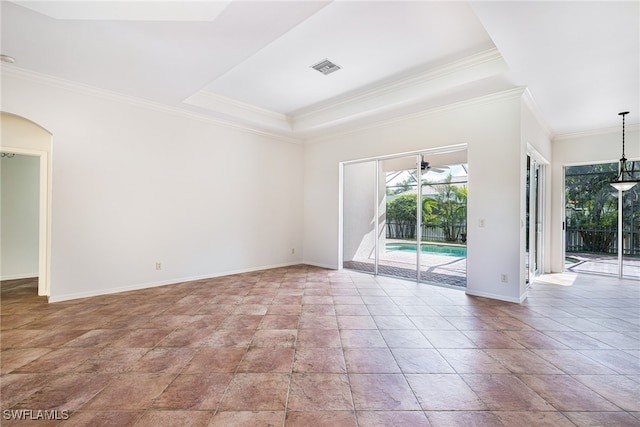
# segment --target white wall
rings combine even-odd
[[[572,135],[554,139],[552,146],[553,150],[552,176],[551,225],[551,246],[552,250],[551,257],[552,271],[559,272],[564,270],[564,232],[562,226],[565,218],[564,199],[564,167],[572,165],[619,162],[622,148],[622,126],[596,133]],[[625,153],[628,160],[640,160],[640,128],[636,125],[631,126],[627,125],[625,137]]]
[[[549,151],[538,125],[523,116],[522,90],[513,90],[361,130],[309,142],[305,145],[224,125],[196,116],[190,116],[142,102],[31,76],[23,78],[14,74],[3,76],[2,110],[23,116],[50,130],[54,137],[52,230],[51,301],[74,298],[301,262],[332,268],[339,266],[339,162],[466,144],[470,176],[468,208],[468,293],[518,302],[523,296],[523,197],[526,144],[531,139],[542,153]],[[551,209],[558,227],[557,166],[570,157],[574,163],[582,160],[562,154],[568,141],[555,141],[553,148],[553,187]],[[610,161],[619,158],[619,136],[611,136],[608,151]],[[634,139],[628,143],[628,158],[639,158],[637,128]],[[598,136],[595,140],[572,142],[598,146],[606,140]],[[551,248],[557,252],[557,230],[552,230]],[[502,273],[509,277],[507,284],[500,281]],[[586,158],[590,150],[577,149]],[[162,263],[162,270],[155,270],[155,262]]]
[[[467,143],[469,167],[467,293],[512,301],[520,301],[522,296],[520,283],[523,269],[523,259],[521,255],[521,204],[523,172],[521,161],[523,146],[520,129],[522,91],[511,91],[467,103],[353,132],[309,142],[305,149],[304,240],[304,259],[306,263],[334,268],[338,266],[339,165],[341,161],[403,153]],[[508,274],[509,283],[501,283],[501,274]],[[480,219],[484,220],[485,228],[478,227]]]
[[[275,266],[295,264],[302,261],[302,146],[272,137],[223,125],[194,116],[187,116],[145,103],[32,76],[22,77],[11,74],[2,76],[2,110],[28,118],[53,133],[51,273],[50,301],[55,301]],[[162,264],[162,270],[155,270],[156,261]]]
[[[39,231],[39,186],[40,172],[39,157],[22,155],[18,154],[11,158],[5,157],[1,159],[0,217],[1,221],[0,242],[1,240],[0,276],[2,280],[34,277],[38,277]]]

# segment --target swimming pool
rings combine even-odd
[[[421,246],[421,254],[440,255],[462,258],[466,258],[466,247],[462,246],[441,245],[433,244],[423,244]],[[416,253],[416,244],[404,243],[392,243],[386,245],[386,251],[394,251]]]

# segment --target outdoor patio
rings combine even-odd
[[[450,256],[421,254],[420,259],[420,282],[442,285],[448,285],[462,288],[466,288],[466,258],[462,258]],[[411,253],[398,251],[386,251],[379,257],[379,274],[416,280],[416,261],[417,257],[415,253]],[[368,259],[360,259],[344,262],[344,267],[355,270],[364,272],[373,273],[375,261],[372,257]]]
[[[461,258],[449,256],[421,254],[420,259],[420,282],[452,286],[466,288],[466,258]],[[581,253],[567,253],[567,257],[578,261],[571,263],[566,263],[565,267],[567,271],[578,273],[598,274],[612,276],[618,276],[618,261],[616,256]],[[398,251],[386,251],[380,255],[378,272],[382,275],[416,280],[416,254]],[[623,274],[625,278],[640,280],[640,259],[633,257],[623,257]],[[375,262],[373,258],[348,261],[343,262],[345,268],[374,274],[374,266]]]
[[[614,276],[618,276],[618,256],[583,253],[567,253],[567,257],[578,261],[574,263],[566,263],[565,266],[568,271],[579,273],[601,274]],[[623,277],[633,279],[640,280],[640,258],[636,257],[623,257]]]

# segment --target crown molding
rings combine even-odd
[[[530,111],[538,123],[542,128],[550,142],[554,138],[555,137],[551,129],[548,125],[543,117],[540,113],[539,109],[536,102],[528,88],[526,88],[523,94],[523,100],[524,104],[528,106]]]
[[[251,122],[270,128],[285,132],[291,132],[290,118],[283,114],[278,113],[226,97],[202,90],[183,100],[183,103],[195,106],[224,115],[229,115],[233,117],[238,117]]]
[[[370,114],[393,109],[442,92],[454,87],[506,72],[508,68],[506,63],[497,49],[493,48],[483,52],[460,59],[428,71],[403,78],[387,84],[381,85],[360,93],[319,105],[312,109],[298,111],[291,116],[292,127],[293,131],[307,131],[328,126],[336,123]]]
[[[415,74],[396,80],[381,84],[358,93],[321,103],[307,109],[302,109],[287,115],[274,112],[206,91],[199,91],[182,102],[202,108],[216,114],[233,118],[278,132],[289,133],[302,133],[327,130],[332,126],[375,114],[392,110],[421,100],[466,83],[504,73],[508,67],[496,47],[483,52],[460,59],[422,73]]]
[[[605,135],[612,134],[617,134],[621,135],[622,129],[620,125],[615,127],[610,127],[587,131],[567,133],[555,135],[552,141],[553,142],[559,141],[558,142],[567,140],[584,138],[588,137]],[[626,124],[625,128],[627,132],[640,132],[640,124]]]
[[[205,112],[201,113],[140,98],[15,67],[0,67],[3,76],[10,76],[45,85],[160,112],[184,117],[295,144],[317,142],[334,136],[359,132],[365,130],[477,104],[491,103],[513,97],[523,97],[540,120],[535,104],[526,88],[520,87],[464,100],[415,112],[356,126],[352,129],[331,131],[331,126],[345,123],[392,109],[410,101],[415,102],[441,91],[488,76],[504,72],[506,65],[496,48],[482,53],[445,65],[429,72],[411,76],[320,107],[313,112],[291,117],[215,94],[201,91],[182,101],[188,105],[204,109],[224,117],[213,117]],[[317,136],[303,137],[306,131]],[[242,121],[237,124],[233,119]]]
[[[464,100],[424,110],[411,114],[407,114],[385,120],[378,121],[372,124],[364,125],[351,129],[340,132],[334,132],[329,135],[306,139],[304,143],[308,145],[318,143],[336,137],[354,134],[378,128],[389,126],[407,121],[445,113],[449,111],[479,105],[486,105],[511,99],[520,99],[526,90],[525,86],[514,88]]]
[[[13,66],[1,66],[0,71],[2,77],[12,77],[55,88],[72,91],[84,95],[121,103],[162,113],[200,121],[206,123],[228,128],[278,140],[279,141],[297,144],[301,144],[301,139],[284,135],[229,121],[190,111],[180,108],[112,91],[81,83],[76,82]]]

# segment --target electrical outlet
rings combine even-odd
[[[504,283],[508,283],[508,275],[506,273],[502,273],[501,276],[501,281]]]
[[[160,262],[156,262],[155,265],[155,269],[157,270],[161,270],[161,264]]]
[[[291,250],[291,254],[295,254],[295,248],[292,248]]]

